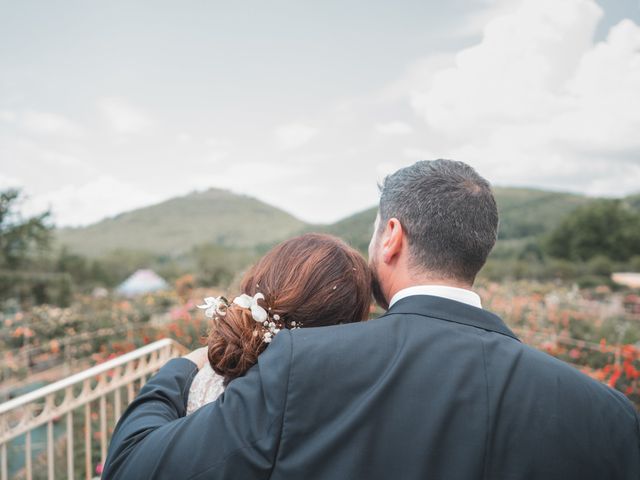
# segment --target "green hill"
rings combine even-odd
[[[322,228],[323,232],[338,236],[342,238],[355,248],[363,252],[367,252],[368,247],[373,231],[373,227],[377,213],[377,206],[357,213],[333,224]]]
[[[640,211],[640,194],[637,194],[626,197],[626,201],[631,207],[636,209]]]
[[[310,225],[281,210],[250,197],[216,189],[211,189],[204,192],[196,192],[182,197],[171,199],[156,205],[127,212],[86,227],[58,230],[57,240],[77,253],[97,257],[118,249],[144,251],[154,254],[176,256],[191,250],[194,246],[210,244],[225,247],[257,249],[260,254],[266,246],[305,231],[322,231],[342,237],[359,250],[366,252],[371,236],[376,213],[376,207],[362,211],[331,225]],[[512,250],[518,250],[527,242],[551,231],[574,209],[594,199],[583,195],[533,189],[496,187],[495,192],[500,214],[499,250],[508,253]],[[640,194],[625,198],[631,207],[640,208]]]
[[[592,199],[583,195],[532,189],[495,187],[494,190],[499,212],[500,221],[499,238],[503,240],[536,236],[550,232],[554,228],[574,209],[591,201]]]
[[[117,249],[144,251],[174,256],[189,250],[195,245],[210,244],[233,247],[254,247],[279,241],[301,231],[307,224],[283,211],[252,198],[217,189],[211,189],[203,192],[196,192],[151,206],[127,212],[86,227],[61,229],[57,233],[57,239],[60,244],[68,246],[71,251],[93,257],[100,256]]]

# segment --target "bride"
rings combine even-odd
[[[293,329],[328,326],[367,320],[371,303],[371,273],[364,259],[358,252],[336,237],[322,234],[306,234],[278,244],[244,275],[241,284],[241,294],[230,303],[225,297],[208,297],[201,307],[212,321],[207,350],[208,363],[198,373],[191,384],[187,406],[187,414],[216,399],[230,382],[246,373],[258,360],[260,353],[266,349],[274,336],[283,328]]]

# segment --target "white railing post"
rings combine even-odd
[[[106,400],[106,396],[100,396],[100,441],[101,463],[103,466],[106,459],[107,451],[107,421]]]
[[[92,460],[91,461],[92,454],[91,423],[91,403],[87,402],[84,406],[85,410],[84,440],[85,446],[85,480],[91,480],[92,474],[91,470]]]
[[[0,476],[1,480],[7,480],[8,478],[7,452],[7,447],[6,443],[2,443],[0,447]],[[0,433],[4,436],[7,428],[6,419],[0,417]]]
[[[73,480],[75,475],[74,468],[74,451],[73,428],[73,412],[69,411],[66,415],[66,419],[67,451],[67,476],[69,480]]]
[[[25,445],[25,457],[26,479],[31,480],[32,478],[32,456],[31,431],[26,432]]]
[[[97,475],[93,459],[98,457],[102,466],[106,459],[110,428],[114,426],[122,412],[122,389],[126,387],[128,403],[132,401],[136,392],[136,384],[143,385],[169,358],[185,353],[186,348],[171,339],[165,339],[150,344],[7,402],[0,404],[0,480],[8,480],[10,471],[30,480],[34,474],[45,475],[50,479],[55,479],[57,463],[59,472],[66,470],[65,478],[73,480],[76,476],[76,448],[84,451],[84,477],[89,480]],[[24,454],[9,457],[9,443],[24,435]],[[75,425],[74,412],[79,410],[84,412],[84,432],[78,432]],[[46,440],[42,447],[33,442],[33,431],[45,429]],[[92,413],[97,417],[96,442],[93,436]],[[65,428],[59,431],[57,423],[64,418]],[[97,411],[92,412],[92,402],[98,403]],[[56,398],[62,398],[62,402],[56,406]],[[16,469],[16,461],[22,462]]]

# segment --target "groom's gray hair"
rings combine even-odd
[[[420,272],[439,275],[445,278],[463,281],[472,284],[477,274],[484,264],[496,241],[498,228],[498,212],[490,184],[471,167],[463,162],[440,159],[431,161],[421,161],[387,176],[380,187],[381,193],[379,210],[381,229],[390,218],[398,218],[407,236],[412,268]]]

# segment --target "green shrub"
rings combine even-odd
[[[73,294],[73,283],[69,274],[63,273],[41,273],[0,270],[0,301],[5,301],[12,298],[17,299],[23,306],[38,305],[47,303],[64,307],[68,306],[71,302]]]

